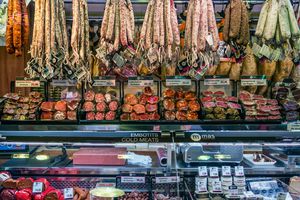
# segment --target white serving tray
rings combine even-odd
[[[254,166],[274,166],[276,162],[275,160],[270,158],[267,156],[263,154],[260,154],[261,156],[271,160],[271,162],[257,162],[253,161],[254,157],[253,154],[244,154],[244,159],[249,163]]]

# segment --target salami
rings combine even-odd
[[[9,0],[8,3],[8,16],[7,20],[6,35],[6,48],[8,53],[10,54],[14,53],[15,49],[14,51],[13,38],[13,20],[14,22],[13,15],[13,4],[14,4],[13,0]]]
[[[14,20],[13,29],[13,44],[15,48],[15,55],[17,56],[21,56],[22,54],[22,6],[19,0],[13,0],[13,9],[14,11],[13,16]]]

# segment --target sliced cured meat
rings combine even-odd
[[[102,112],[97,112],[95,115],[95,120],[96,120],[100,121],[105,119],[105,114]]]
[[[271,107],[270,106],[262,105],[258,105],[257,108],[258,111],[266,112],[270,112],[271,111]]]
[[[56,111],[53,116],[53,119],[56,120],[65,120],[66,118],[66,112],[58,111]]]
[[[133,112],[133,106],[132,106],[129,104],[123,104],[122,107],[122,112],[125,113],[129,113]]]
[[[123,113],[120,117],[121,120],[123,121],[130,120],[130,114],[128,113]]]
[[[175,98],[178,99],[183,99],[185,94],[183,91],[179,90],[180,91],[176,91]]]
[[[256,116],[256,119],[259,120],[268,120],[268,116]]]
[[[152,96],[154,93],[151,87],[145,87],[143,93],[148,96]]]
[[[229,107],[228,106],[226,102],[219,101],[221,102],[216,102],[216,106],[218,107],[225,108]]]
[[[226,99],[226,101],[231,102],[237,103],[238,102],[238,98],[233,96],[228,96]]]
[[[271,111],[281,110],[280,109],[282,108],[278,105],[272,105],[270,106],[269,106]]]
[[[130,120],[136,121],[140,119],[138,114],[137,114],[134,112],[130,114]]]
[[[242,101],[244,100],[248,100],[252,99],[252,94],[247,91],[241,91],[239,97]]]
[[[141,94],[139,98],[139,104],[143,105],[147,105],[146,104],[148,100],[148,96],[144,94]]]
[[[94,111],[95,110],[95,106],[93,102],[92,102],[86,101],[88,102],[84,102],[83,106],[83,110],[87,112]]]
[[[157,96],[150,96],[147,100],[148,103],[153,104],[157,104],[159,101],[159,97]]]
[[[257,118],[254,116],[247,116],[246,115],[245,120],[255,120]]]
[[[269,114],[269,112],[267,112],[257,111],[256,115],[261,116],[268,116]]]
[[[138,104],[138,100],[136,96],[132,94],[127,94],[126,93],[125,98],[124,100],[125,104],[134,105]]]
[[[133,110],[138,114],[142,114],[146,112],[145,106],[140,104],[137,104],[133,106]]]
[[[76,111],[68,111],[67,114],[67,119],[70,120],[77,120],[77,115]]]
[[[164,118],[167,120],[175,120],[176,118],[175,112],[173,111],[165,111],[164,114]]]
[[[212,108],[216,106],[217,105],[213,102],[203,102],[203,107],[206,108]]]
[[[244,109],[247,111],[255,111],[256,110],[255,106],[248,106],[244,105]]]
[[[216,97],[222,97],[226,94],[222,91],[217,91],[212,94]]]
[[[86,115],[86,120],[95,120],[95,113],[93,112],[87,112]]]
[[[265,98],[261,95],[256,95],[254,94],[252,98],[254,100],[263,100]]]
[[[152,113],[150,113],[149,116],[149,120],[159,120],[160,119],[160,115],[156,112]]]
[[[213,92],[211,91],[203,91],[202,94],[204,97],[212,97],[213,96]]]
[[[95,97],[95,92],[91,90],[87,91],[84,95],[84,100],[87,101],[94,101]]]
[[[52,112],[42,112],[41,117],[42,120],[52,120],[53,119],[53,115]]]
[[[166,98],[174,98],[176,93],[175,90],[171,89],[166,89],[163,93],[163,97]]]
[[[109,110],[112,111],[116,111],[118,108],[118,102],[116,101],[111,101],[109,104]]]
[[[18,102],[23,103],[29,103],[30,99],[29,97],[20,97],[18,101]]]
[[[261,99],[259,100],[254,100],[257,105],[266,105],[267,104],[267,100],[265,99]]]
[[[236,109],[242,110],[241,109],[241,105],[236,103],[229,102],[228,104],[227,104],[229,108]]]
[[[213,97],[209,96],[201,98],[201,102],[209,102],[213,101]]]
[[[95,96],[95,100],[97,103],[105,101],[105,96],[101,93],[96,93]]]
[[[215,101],[225,102],[227,100],[225,98],[221,97],[217,97],[216,96]]]
[[[187,114],[187,120],[198,120],[198,116],[199,117],[197,112],[192,112],[188,111]]]
[[[112,95],[109,93],[108,93],[104,95],[105,99],[106,102],[109,103],[112,101]]]
[[[192,91],[187,91],[189,92],[186,92],[184,96],[185,100],[189,101],[196,100],[197,99],[196,94],[196,93]]]
[[[267,104],[272,105],[278,105],[278,101],[275,99],[268,99],[267,102]]]
[[[176,114],[176,119],[182,121],[187,120],[187,113],[184,111],[177,111]]]
[[[180,100],[176,102],[176,109],[179,111],[183,111],[186,110],[184,111],[188,110],[188,102],[185,100]]]
[[[275,111],[271,111],[270,114],[273,115],[280,115],[281,114],[280,111],[276,110]]]
[[[67,108],[69,111],[73,111],[77,110],[79,103],[78,101],[72,100],[74,101],[69,101],[67,104]]]
[[[189,110],[193,112],[197,112],[200,111],[200,107],[201,109],[200,104],[198,101],[194,100],[195,101],[190,101],[188,104],[188,106]]]
[[[43,102],[41,105],[41,110],[43,111],[47,111],[45,112],[49,111],[53,111],[54,109],[54,104],[56,103],[52,102]]]
[[[250,100],[245,100],[247,101],[243,100],[242,99],[242,103],[247,106],[254,106],[255,104],[255,102]]]
[[[106,103],[103,101],[96,104],[96,111],[101,112],[105,112],[107,107]]]
[[[158,109],[158,105],[156,104],[146,104],[145,108],[147,112],[156,112]]]
[[[168,98],[163,101],[163,106],[165,110],[171,111],[175,109],[175,104],[173,99]]]
[[[149,114],[145,113],[144,114],[140,114],[139,117],[140,120],[145,120],[143,121],[149,120]]]
[[[279,115],[273,115],[275,116],[271,115],[269,117],[268,115],[268,120],[280,120],[283,118]]]
[[[115,120],[116,118],[116,112],[112,111],[110,111],[106,113],[105,118],[107,120]]]
[[[57,111],[65,112],[67,109],[67,103],[64,101],[57,101],[55,104],[54,110],[55,109]]]

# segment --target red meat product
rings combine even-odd
[[[267,102],[267,104],[276,106],[277,104],[278,106],[278,101],[275,99],[268,99]]]
[[[213,92],[211,91],[203,91],[202,94],[204,97],[212,97],[213,96]]]
[[[148,96],[144,94],[141,94],[139,98],[139,104],[144,105],[146,105],[148,98]]]
[[[201,102],[209,102],[213,101],[213,97],[209,96],[207,97],[205,97],[201,98]]]
[[[226,94],[222,91],[216,91],[216,93],[215,91],[213,95],[216,97],[222,97]]]
[[[216,102],[216,105],[217,107],[228,108],[228,106],[226,102],[225,102],[219,101],[221,102]]]
[[[261,100],[255,100],[254,102],[258,105],[266,105],[267,104],[267,100],[263,99],[259,99]]]
[[[130,114],[130,120],[131,120],[135,121],[140,120],[139,117],[139,115],[134,112]]]
[[[154,113],[150,113],[149,116],[149,120],[159,120],[160,119],[160,115],[156,112],[152,112]]]
[[[133,110],[133,106],[132,106],[129,104],[123,104],[122,107],[122,112],[125,113],[131,113]]]
[[[198,120],[198,113],[196,112],[192,112],[188,111],[187,116],[187,120]]]
[[[56,120],[65,120],[66,118],[66,112],[58,111],[56,111],[53,116],[53,119]]]
[[[212,108],[216,106],[217,105],[213,102],[203,102],[204,109],[205,108]]]
[[[184,111],[177,111],[176,114],[176,119],[182,121],[187,120],[187,113]]]
[[[270,112],[271,111],[271,107],[266,105],[259,105],[255,108],[259,111],[266,112]]]
[[[215,101],[224,102],[226,101],[226,99],[222,97],[217,97],[216,96]]]
[[[257,111],[256,115],[261,116],[268,116],[270,114],[267,112]]]
[[[11,178],[10,178],[6,180],[2,183],[2,186],[7,189],[16,189],[17,187],[17,181]]]
[[[50,191],[55,190],[53,187],[49,186],[48,188],[41,193],[39,194],[35,194],[34,196],[34,200],[44,200],[47,193],[48,194]]]
[[[185,100],[189,101],[196,100],[197,99],[196,94],[195,92],[189,91],[187,93],[186,91],[184,96]]]
[[[281,114],[280,111],[276,110],[275,111],[271,111],[270,114],[271,115],[280,115]]]
[[[173,99],[168,98],[163,101],[163,106],[165,110],[171,111],[175,109],[175,104]]]
[[[253,116],[257,115],[257,113],[254,109],[254,111],[246,111],[246,116]]]
[[[95,120],[100,120],[98,121],[103,120],[105,119],[105,114],[101,112],[97,112],[95,115]]]
[[[255,106],[248,106],[244,105],[245,110],[248,111],[255,111],[256,110]]]
[[[29,97],[20,97],[18,101],[18,102],[23,103],[29,103],[30,100]]]
[[[53,113],[51,112],[42,112],[41,115],[41,119],[44,120],[52,120],[53,118]]]
[[[142,114],[139,115],[140,120],[145,120],[143,121],[149,120],[149,115],[146,113]]]
[[[189,101],[188,106],[189,110],[195,112],[200,111],[200,105],[198,101],[194,100],[195,101]]]
[[[50,192],[46,194],[44,199],[47,200],[62,200],[64,199],[62,193],[58,190],[54,190],[50,191]]]
[[[278,120],[282,119],[280,115],[275,115],[277,116],[270,115],[272,116],[268,116],[268,120]]]
[[[280,109],[282,108],[280,106],[276,105],[273,105],[269,106],[271,111],[281,110]]]
[[[175,95],[175,98],[178,99],[183,99],[185,94],[183,91],[177,91]]]
[[[252,99],[252,97],[251,93],[250,93],[247,91],[241,91],[239,97],[241,100],[248,100]]]
[[[236,103],[229,102],[228,104],[227,104],[229,108],[238,109],[240,110],[241,109],[241,105],[240,105]]]
[[[145,87],[143,93],[148,96],[152,96],[154,93],[151,87]]]
[[[54,109],[54,102],[43,102],[41,105],[41,110],[43,111],[50,112],[48,111],[53,111]]]
[[[252,98],[254,100],[263,100],[265,98],[261,95],[256,95],[254,94]]]
[[[32,189],[30,189],[26,188],[28,189],[23,189],[16,192],[15,194],[16,200],[31,200],[32,193]]]
[[[127,94],[126,93],[125,98],[124,100],[125,104],[134,105],[138,104],[138,100],[136,96],[132,94]]]
[[[96,95],[95,93],[95,100],[97,103],[102,102],[106,101],[105,100],[105,96],[101,93],[97,93]]]
[[[165,111],[164,114],[164,118],[167,120],[175,120],[176,118],[175,112],[173,111]]]
[[[87,112],[94,111],[95,110],[95,106],[93,102],[92,102],[86,101],[88,102],[84,102],[83,106],[83,110]]]
[[[95,120],[95,113],[93,112],[90,112],[86,113],[86,120]]]
[[[138,114],[142,114],[146,112],[145,106],[144,106],[140,104],[137,104],[133,106],[133,110]],[[147,103],[146,107],[148,105]]]
[[[70,120],[77,120],[77,115],[76,111],[67,111],[67,119]]]
[[[31,178],[30,178],[21,177],[17,179],[17,186],[18,190],[26,189],[28,188],[32,188],[34,180]]]
[[[67,103],[67,107],[69,111],[73,111],[77,110],[79,103],[78,101],[72,100],[74,101],[70,101]]]
[[[256,116],[256,119],[259,120],[268,120],[268,116]]]
[[[230,102],[234,102],[237,103],[238,102],[238,98],[233,96],[228,96],[227,98],[226,96],[226,101]]]
[[[130,120],[130,114],[126,113],[123,113],[120,117],[121,120],[123,121]]]
[[[255,104],[255,102],[251,100],[247,101],[249,100],[243,100],[242,103],[247,106],[254,106]]]
[[[159,97],[157,96],[150,96],[147,100],[148,103],[153,104],[157,104],[159,101]]]
[[[57,101],[55,104],[54,110],[55,109],[57,111],[65,112],[67,109],[67,103],[64,101]]]
[[[102,102],[97,103],[96,108],[97,111],[100,112],[105,112],[105,111],[107,107],[106,103],[102,101]]]
[[[179,111],[188,110],[188,102],[185,100],[180,100],[176,102],[176,109]]]
[[[246,115],[245,120],[255,120],[256,119],[255,116],[247,116]]]
[[[89,91],[87,91],[84,95],[84,100],[87,101],[94,101],[95,97],[95,92],[91,90]]]
[[[118,108],[118,102],[117,101],[113,101],[109,103],[109,110],[112,111],[116,111]]]
[[[0,194],[0,199],[3,200],[16,200],[15,196],[16,190],[10,189],[3,189]]]
[[[158,105],[156,104],[146,104],[146,108],[145,106],[147,112],[156,112],[158,109]]]
[[[174,98],[176,93],[175,90],[171,89],[166,89],[163,93],[163,97],[166,98]]]
[[[106,113],[105,118],[107,120],[115,120],[116,118],[116,112],[112,111],[110,111]]]

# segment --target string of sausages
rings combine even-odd
[[[10,55],[14,53],[17,57],[22,55],[22,50],[23,46],[27,45],[28,43],[30,31],[29,28],[29,21],[27,9],[25,0],[9,0],[8,3],[8,11],[7,16],[8,14],[6,33],[6,47],[7,51]]]

